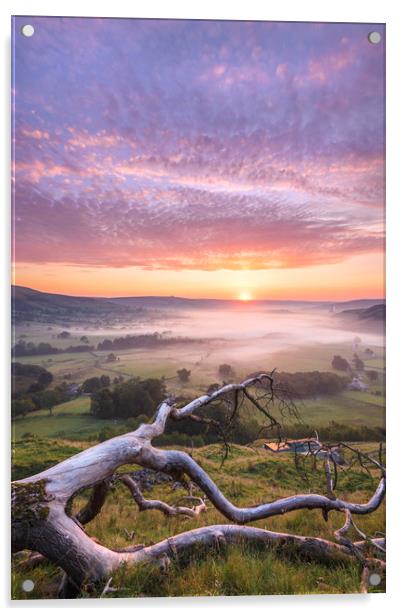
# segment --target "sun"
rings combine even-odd
[[[243,291],[239,294],[238,298],[240,301],[247,302],[252,300],[252,297],[249,291]]]

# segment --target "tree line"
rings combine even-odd
[[[71,345],[65,348],[58,348],[49,343],[41,342],[37,344],[23,340],[19,340],[12,348],[12,355],[16,357],[59,354],[64,353],[73,353],[101,351],[124,350],[134,348],[153,348],[167,345],[187,343],[193,343],[196,339],[176,337],[163,337],[160,333],[156,332],[151,334],[129,335],[112,339],[105,339],[97,344],[96,346],[88,344],[88,339],[85,335],[80,338],[80,341],[85,341],[85,344]],[[62,332],[56,336],[60,339],[69,339],[71,335],[67,332]]]

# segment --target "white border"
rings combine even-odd
[[[391,610],[399,604],[401,538],[399,512],[395,503],[400,497],[399,489],[400,479],[398,452],[401,430],[401,411],[399,401],[401,338],[402,277],[400,273],[402,258],[400,251],[402,223],[399,200],[401,175],[400,170],[401,110],[402,4],[393,0],[336,0],[330,3],[313,0],[283,0],[273,3],[262,0],[246,0],[235,5],[232,0],[206,0],[196,3],[180,0],[138,2],[118,0],[92,2],[88,0],[2,0],[0,7],[0,27],[2,47],[4,51],[0,77],[1,135],[5,135],[0,153],[0,171],[4,180],[2,207],[2,257],[1,262],[3,351],[0,390],[3,395],[1,432],[3,436],[3,492],[1,516],[2,545],[0,565],[0,602],[8,609],[36,611],[40,609],[71,608],[81,611],[104,609],[144,610],[148,613],[164,610],[164,614],[185,610],[193,614],[213,610],[230,609],[235,615],[246,609],[262,612],[275,609],[286,614],[297,609],[298,616],[317,611],[325,611],[326,616],[338,613],[340,609],[353,610],[355,614],[378,615],[379,610]],[[190,599],[161,599],[86,601],[40,601],[8,602],[9,591],[8,530],[9,519],[8,496],[9,464],[9,361],[10,336],[9,325],[9,211],[10,195],[9,186],[10,132],[9,109],[10,68],[10,18],[11,14],[24,15],[43,15],[125,17],[145,17],[231,19],[260,19],[284,21],[321,21],[387,23],[387,333],[388,376],[387,381],[387,439],[389,478],[387,517],[388,559],[387,594],[364,596],[322,596]]]

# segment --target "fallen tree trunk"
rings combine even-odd
[[[94,446],[40,473],[12,484],[12,546],[14,551],[28,549],[39,553],[63,569],[67,576],[61,595],[70,597],[86,581],[96,582],[103,580],[124,563],[139,565],[144,562],[164,560],[191,550],[198,545],[212,546],[241,541],[253,542],[276,548],[298,550],[301,554],[320,560],[348,560],[355,556],[349,546],[335,543],[319,538],[274,533],[267,530],[230,524],[213,526],[191,530],[151,546],[125,552],[111,550],[99,544],[86,534],[84,526],[98,514],[105,500],[110,480],[121,465],[133,464],[180,477],[188,477],[229,521],[239,525],[302,509],[320,509],[327,515],[329,511],[344,511],[353,514],[369,514],[381,505],[385,492],[385,476],[382,476],[372,497],[367,503],[353,503],[319,494],[300,494],[250,507],[237,507],[226,498],[206,472],[186,452],[154,448],[152,440],[163,433],[167,419],[171,416],[176,420],[189,416],[211,402],[234,392],[244,391],[252,401],[249,389],[265,379],[272,385],[272,375],[259,375],[239,384],[225,386],[208,396],[202,396],[179,410],[171,400],[166,400],[159,408],[153,423],[141,425],[137,430]],[[185,515],[192,517],[201,514],[205,507],[203,500],[195,507],[173,507],[159,501],[146,501],[134,481],[127,476],[120,478],[130,490],[140,509],[158,509],[167,515]],[[92,486],[93,490],[86,506],[75,518],[69,514],[74,497],[81,491]]]

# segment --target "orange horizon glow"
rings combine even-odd
[[[244,303],[261,300],[344,301],[363,298],[380,299],[385,296],[384,255],[379,253],[351,257],[340,263],[319,265],[306,267],[263,270],[149,270],[140,268],[80,267],[64,264],[17,264],[14,269],[13,284],[29,287],[44,292],[93,297],[166,296],[176,296],[194,299],[222,299],[240,301]]]

